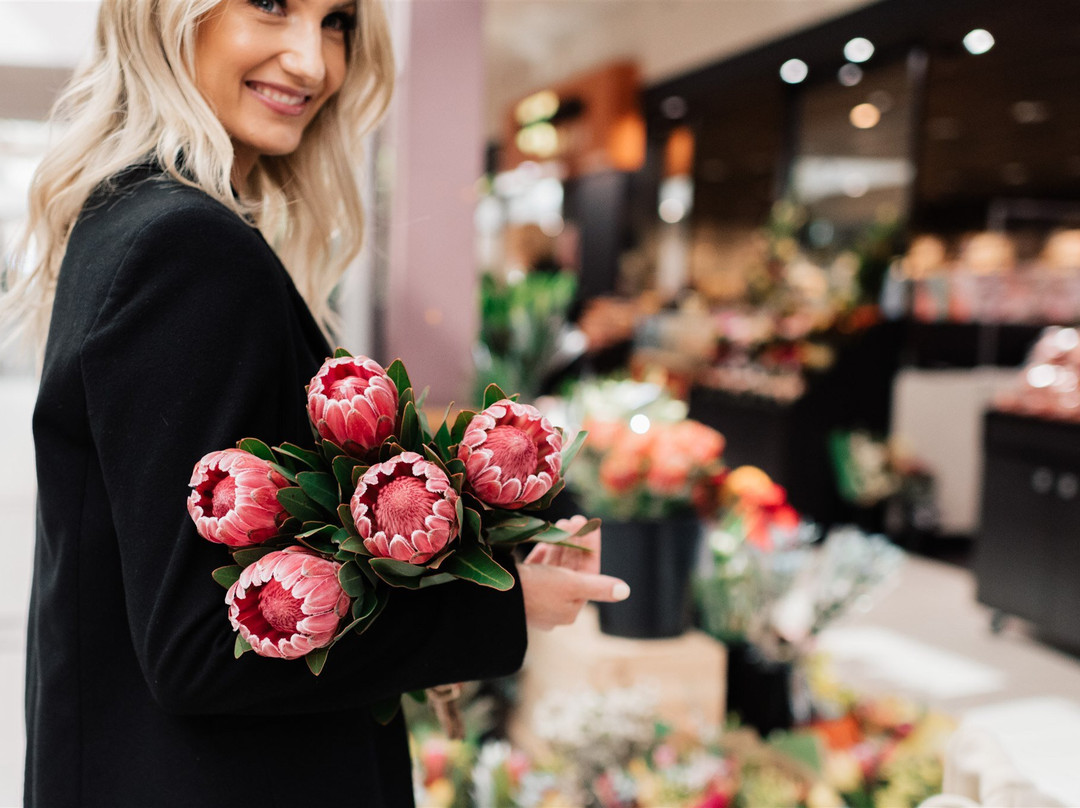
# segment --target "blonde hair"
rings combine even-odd
[[[241,215],[251,216],[286,266],[325,332],[337,323],[328,299],[346,266],[359,251],[363,236],[363,212],[356,177],[348,167],[358,158],[358,137],[372,128],[387,108],[395,74],[390,36],[381,0],[358,0],[359,20],[348,44],[348,68],[340,91],[325,103],[307,129],[298,149],[287,156],[260,156],[249,178],[251,199],[237,199],[230,185],[234,150],[228,135],[194,82],[194,39],[198,22],[223,0],[102,0],[93,55],[69,83],[55,105],[51,119],[67,128],[36,170],[30,190],[28,225],[0,282],[0,322],[36,341],[40,349],[47,333],[59,270],[72,228],[87,198],[98,185],[124,168],[152,157],[176,180],[197,187]]]

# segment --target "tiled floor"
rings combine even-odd
[[[974,602],[974,582],[968,571],[942,563],[912,556],[895,584],[868,612],[847,616],[822,637],[822,645],[831,652],[843,677],[861,689],[905,693],[958,716],[968,708],[1035,695],[1056,695],[1080,703],[1080,660],[1038,643],[1019,622],[1011,622],[999,636],[989,633],[989,612]],[[0,376],[0,445],[3,449],[0,467],[0,513],[4,513],[3,555],[0,559],[0,808],[19,806],[22,788],[23,724],[22,720],[24,629],[32,549],[34,492],[29,422],[35,388],[32,380]]]

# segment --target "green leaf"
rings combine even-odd
[[[277,535],[285,537],[294,535],[302,530],[302,522],[294,517],[289,517],[280,525]]]
[[[314,650],[305,655],[305,661],[310,671],[316,676],[320,674],[324,668],[329,651],[329,647],[323,647]]]
[[[369,563],[371,568],[380,579],[391,586],[403,588],[416,589],[420,588],[420,580],[427,571],[425,567],[410,564],[395,559],[381,558],[373,558]]]
[[[375,721],[384,726],[388,725],[394,718],[397,714],[400,708],[400,696],[395,696],[375,703],[371,708],[371,714]]]
[[[385,590],[374,591],[369,589],[362,597],[354,599],[351,611],[353,620],[340,630],[335,637],[334,642],[338,641],[351,631],[361,635],[376,619],[380,615],[388,600],[388,596]]]
[[[421,579],[420,587],[421,589],[454,581],[456,577],[448,573],[441,573],[433,575],[428,575]]]
[[[332,539],[340,528],[334,525],[324,525],[298,534],[295,538],[304,545],[318,552],[332,555],[337,551],[337,546]]]
[[[347,452],[341,447],[332,441],[325,439],[319,441],[320,450],[327,462],[332,464],[335,458],[343,455],[347,456]]]
[[[301,462],[311,470],[320,470],[324,465],[323,456],[317,452],[304,449],[291,443],[285,443],[280,446],[275,447],[275,451],[280,455],[292,458]]]
[[[234,657],[238,659],[245,653],[251,650],[251,645],[245,640],[243,636],[237,633],[234,645]]]
[[[296,477],[294,472],[285,466],[278,463],[270,463],[271,468],[280,474],[291,483],[296,484]]]
[[[337,509],[337,513],[339,521],[348,534],[352,536],[359,536],[352,517],[349,504],[340,504]]]
[[[484,534],[487,541],[492,544],[517,543],[529,540],[548,525],[547,521],[524,515],[519,515],[517,519],[502,521],[489,527],[485,527]]]
[[[237,448],[268,462],[275,462],[276,458],[269,446],[260,440],[253,438],[244,438],[237,443]]]
[[[501,591],[506,591],[512,588],[515,583],[513,576],[493,559],[482,545],[478,544],[469,547],[464,546],[444,561],[440,568],[441,572]]]
[[[400,359],[395,359],[387,369],[387,374],[395,384],[400,396],[413,387],[404,365]]]
[[[340,549],[350,553],[365,555],[370,557],[371,553],[367,549],[362,540],[359,536],[351,536],[340,544]]]
[[[452,441],[450,428],[448,424],[449,417],[453,404],[451,403],[447,408],[444,414],[442,422],[434,434],[433,441],[441,458],[450,458],[449,449]]]
[[[553,525],[549,524],[543,529],[537,532],[531,539],[535,541],[574,547],[578,549],[588,549],[572,543],[568,540],[583,536],[600,526],[600,519],[592,519],[585,523],[576,533],[570,534]]]
[[[483,403],[483,409],[486,409],[495,403],[510,397],[496,384],[492,383],[485,389]]]
[[[415,405],[410,401],[403,410],[399,440],[403,448],[409,451],[418,451],[423,447],[420,438],[420,426]]]
[[[578,453],[587,437],[587,432],[580,429],[571,445],[563,448],[561,455],[562,474],[564,474]]]
[[[352,357],[353,355],[349,351],[342,347],[338,347],[333,354],[333,358]]]
[[[316,503],[331,513],[335,513],[339,504],[339,493],[336,479],[329,473],[308,471],[297,473],[297,482],[302,491]]]
[[[359,461],[346,455],[342,455],[334,458],[332,465],[333,472],[339,486],[339,490],[342,498],[348,499],[355,489],[355,485],[352,480],[352,473],[354,469],[360,467],[364,470],[368,468]]]
[[[224,588],[229,589],[238,580],[243,569],[243,567],[236,565],[230,565],[215,569],[212,573],[213,579]]]
[[[458,415],[456,419],[451,433],[452,441],[452,446],[460,443],[470,422],[478,414],[474,411],[470,410],[462,410]]]
[[[319,522],[326,522],[324,511],[299,487],[288,487],[280,489],[277,493],[277,498],[289,514],[298,519],[303,523],[314,521]]]
[[[437,452],[428,445],[421,446],[423,456],[438,467],[449,478],[451,475],[444,462],[440,457]]]
[[[463,531],[469,535],[479,538],[481,534],[482,522],[480,515],[477,511],[471,508],[466,508],[464,513],[465,519],[463,526]]]
[[[464,477],[466,473],[466,465],[464,461],[456,457],[454,457],[446,463],[447,470],[453,475],[460,475]]]
[[[274,551],[274,548],[262,546],[257,546],[237,550],[232,553],[233,559],[241,568],[245,568],[256,562],[269,553]]]
[[[421,412],[430,392],[430,386],[425,386],[425,387],[415,401],[415,405],[420,412]]]
[[[338,571],[338,580],[346,594],[353,598],[362,596],[368,588],[367,580],[356,561],[350,561],[343,564]]]

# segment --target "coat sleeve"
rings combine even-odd
[[[199,538],[186,512],[187,485],[195,462],[209,451],[226,448],[247,435],[278,443],[281,426],[302,407],[303,395],[291,374],[282,372],[283,357],[292,357],[287,329],[279,326],[291,313],[283,272],[258,234],[226,210],[197,208],[172,210],[149,221],[134,237],[80,353],[88,416],[119,545],[125,601],[133,646],[150,690],[164,709],[179,713],[279,713],[319,711],[358,706],[392,695],[441,683],[505,675],[520,667],[525,647],[524,609],[520,584],[505,594],[461,581],[415,591],[395,590],[384,613],[364,635],[349,635],[335,646],[320,677],[311,676],[304,662],[261,658],[251,653],[234,660],[233,639],[222,591],[209,574],[229,561],[222,548]]]

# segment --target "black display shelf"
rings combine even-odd
[[[984,461],[981,530],[975,546],[974,563],[978,601],[995,609],[993,625],[1000,628],[1002,616],[1013,615],[1032,621],[1041,635],[1052,642],[1080,649],[1080,509],[1080,424],[1052,421],[990,411],[984,420]]]

